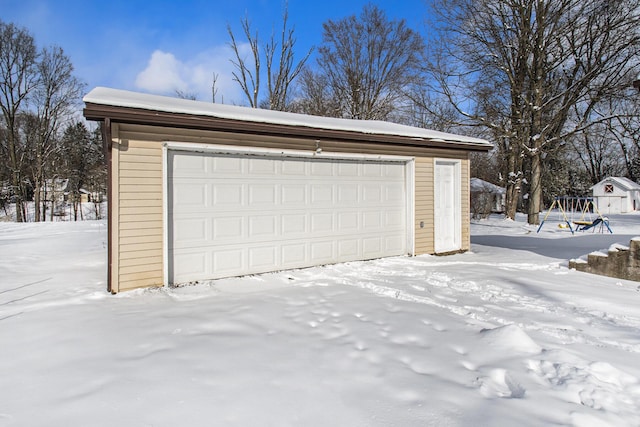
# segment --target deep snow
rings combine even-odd
[[[473,251],[455,256],[398,257],[230,279],[184,288],[135,291],[111,296],[105,290],[106,225],[101,221],[30,224],[0,223],[0,426],[90,425],[95,426],[503,426],[640,426],[640,284],[567,270],[567,259],[574,256],[573,245],[585,253],[610,246],[599,233],[572,235],[551,222],[539,233],[523,223],[494,218],[472,223]],[[621,215],[610,220],[617,241],[628,244],[628,236],[640,235],[640,215]],[[519,238],[518,250],[508,247]]]

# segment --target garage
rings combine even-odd
[[[323,264],[410,254],[411,250],[408,230],[407,161],[394,161],[276,157],[267,155],[203,153],[191,151],[168,150],[169,185],[169,282],[175,284]]]
[[[101,124],[108,175],[108,289],[112,294],[133,289],[201,283],[228,277],[391,256],[458,253],[470,250],[470,153],[491,150],[492,144],[482,139],[381,121],[342,119],[203,102],[97,87],[84,97],[84,117]]]

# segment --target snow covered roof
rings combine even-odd
[[[493,145],[489,142],[482,139],[420,128],[381,121],[345,119],[316,116],[294,113],[219,104],[127,91],[102,87],[96,87],[87,94],[82,100],[87,104],[91,104],[171,113],[175,113],[239,121],[294,127],[355,133],[359,134],[401,137],[412,140],[418,143],[422,141],[427,142],[453,143],[482,150],[489,150]]]
[[[471,192],[483,192],[490,193],[501,194],[505,193],[505,188],[496,185],[478,178],[471,178],[470,183]]]
[[[632,191],[636,190],[640,191],[640,184],[637,183],[625,177],[608,177],[597,184],[606,183],[611,183],[623,189],[628,191]]]

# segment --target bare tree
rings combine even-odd
[[[216,103],[216,98],[218,91],[217,87],[216,87],[219,76],[217,73],[213,73],[212,78],[212,103]]]
[[[315,72],[310,67],[305,67],[300,76],[298,83],[298,87],[300,94],[295,103],[295,110],[301,113],[319,116],[332,117],[341,117],[341,112],[340,103],[333,95],[326,75]]]
[[[619,100],[615,108],[619,114],[604,123],[608,126],[608,136],[614,140],[620,148],[626,168],[627,177],[635,181],[640,180],[640,103],[637,98],[637,93],[633,93],[632,98],[623,99]]]
[[[388,20],[383,11],[372,5],[365,5],[359,18],[354,15],[337,21],[329,20],[323,24],[323,44],[319,49],[318,66],[320,73],[327,81],[334,97],[339,101],[340,117],[358,119],[387,119],[391,113],[406,96],[406,90],[420,78],[421,53],[424,48],[423,38],[418,33],[407,27],[405,20]]]
[[[591,185],[596,184],[608,176],[617,175],[626,169],[630,170],[632,158],[630,158],[629,147],[620,140],[618,140],[623,156],[616,148],[616,133],[611,131],[606,123],[602,123],[589,128],[568,138],[572,148],[572,152],[579,162],[589,179]]]
[[[283,14],[283,23],[279,44],[275,39],[273,33],[270,40],[265,47],[265,54],[267,70],[268,96],[267,104],[269,109],[284,111],[288,109],[290,87],[303,69],[305,64],[314,49],[311,47],[302,60],[295,63],[294,56],[294,49],[296,41],[294,34],[294,28],[287,28],[288,16],[288,12],[286,8]],[[277,65],[273,62],[277,61]]]
[[[46,180],[54,178],[62,164],[61,155],[60,134],[63,127],[76,112],[84,87],[73,74],[73,66],[61,48],[55,46],[37,51],[33,38],[25,29],[18,29],[12,24],[6,24],[0,21],[0,107],[2,111],[1,135],[2,154],[11,171],[11,184],[16,204],[16,221],[22,222],[27,220],[25,202],[35,199],[35,221],[45,220],[45,211],[41,191]]]
[[[635,181],[639,178],[637,167],[637,154],[640,148],[640,104],[637,99],[637,93],[631,87],[626,90],[620,90],[616,97],[612,97],[605,102],[601,102],[594,110],[593,117],[599,117],[598,122],[568,138],[573,152],[589,178],[591,185],[596,184],[606,177],[624,175]]]
[[[242,55],[241,50],[229,25],[227,27],[228,32],[231,39],[231,46],[234,52],[236,59],[230,62],[236,67],[237,71],[232,73],[234,81],[238,82],[249,103],[250,107],[254,108],[258,108],[258,99],[260,87],[260,52],[258,34],[252,35],[250,25],[248,18],[245,17],[241,22],[242,28],[251,50],[252,58],[252,64],[247,64],[247,60]]]
[[[31,165],[34,190],[35,214],[35,221],[44,220],[44,216],[40,212],[40,190],[45,179],[45,169],[59,151],[60,147],[56,138],[66,123],[71,119],[81,97],[84,85],[73,75],[73,67],[70,61],[61,48],[55,47],[43,49],[38,62],[38,84],[34,90],[33,101],[38,122],[38,129],[34,146],[34,156],[35,160]]]
[[[301,72],[313,49],[309,50],[302,60],[295,62],[295,45],[294,28],[288,28],[288,11],[285,5],[281,34],[278,42],[273,32],[263,49],[260,48],[258,33],[252,33],[250,22],[246,17],[241,22],[242,28],[251,52],[251,57],[249,61],[243,57],[242,50],[236,39],[230,26],[227,27],[231,40],[230,44],[234,52],[235,60],[231,61],[237,71],[233,72],[233,78],[239,84],[251,107],[256,108],[263,106],[268,109],[286,111],[289,107],[289,101],[290,89],[295,79]],[[262,59],[263,55],[266,66],[267,90],[266,98],[263,102],[259,99],[261,90],[260,83]]]
[[[83,122],[73,122],[66,126],[61,137],[63,151],[61,168],[69,181],[68,188],[73,206],[74,219],[78,220],[78,214],[82,215],[80,204],[83,189],[87,191],[94,206],[97,220],[102,215],[99,206],[106,191],[106,168],[102,146],[101,132],[97,129],[93,132],[86,128]]]
[[[183,99],[191,100],[195,100],[197,99],[197,95],[195,93],[176,89],[175,94],[178,98]]]
[[[552,152],[572,134],[582,130],[599,120],[593,113],[599,104],[629,84],[629,70],[637,61],[640,44],[640,7],[636,2],[597,0],[587,2],[574,0],[433,0],[433,9],[440,17],[442,25],[441,38],[430,55],[429,69],[436,84],[432,86],[455,107],[460,117],[469,124],[491,129],[505,158],[507,182],[507,215],[514,219],[520,190],[525,183],[528,188],[528,223],[538,223],[543,191],[542,179],[546,154]]]
[[[34,89],[38,81],[38,75],[36,63],[38,57],[33,37],[24,29],[0,21],[0,107],[4,126],[6,130],[5,135],[10,168],[12,189],[16,200],[16,221],[21,222],[25,221],[25,213],[23,207],[25,192],[22,173],[23,167],[18,145],[20,144],[17,120],[21,109],[27,101],[27,97]]]

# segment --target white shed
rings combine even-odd
[[[608,177],[591,187],[593,197],[596,205],[601,214],[611,214],[631,212],[640,209],[640,186],[639,184],[624,177]]]
[[[472,204],[472,211],[475,207],[487,213],[504,213],[506,202],[506,189],[504,188],[475,177],[470,179],[470,189]]]

